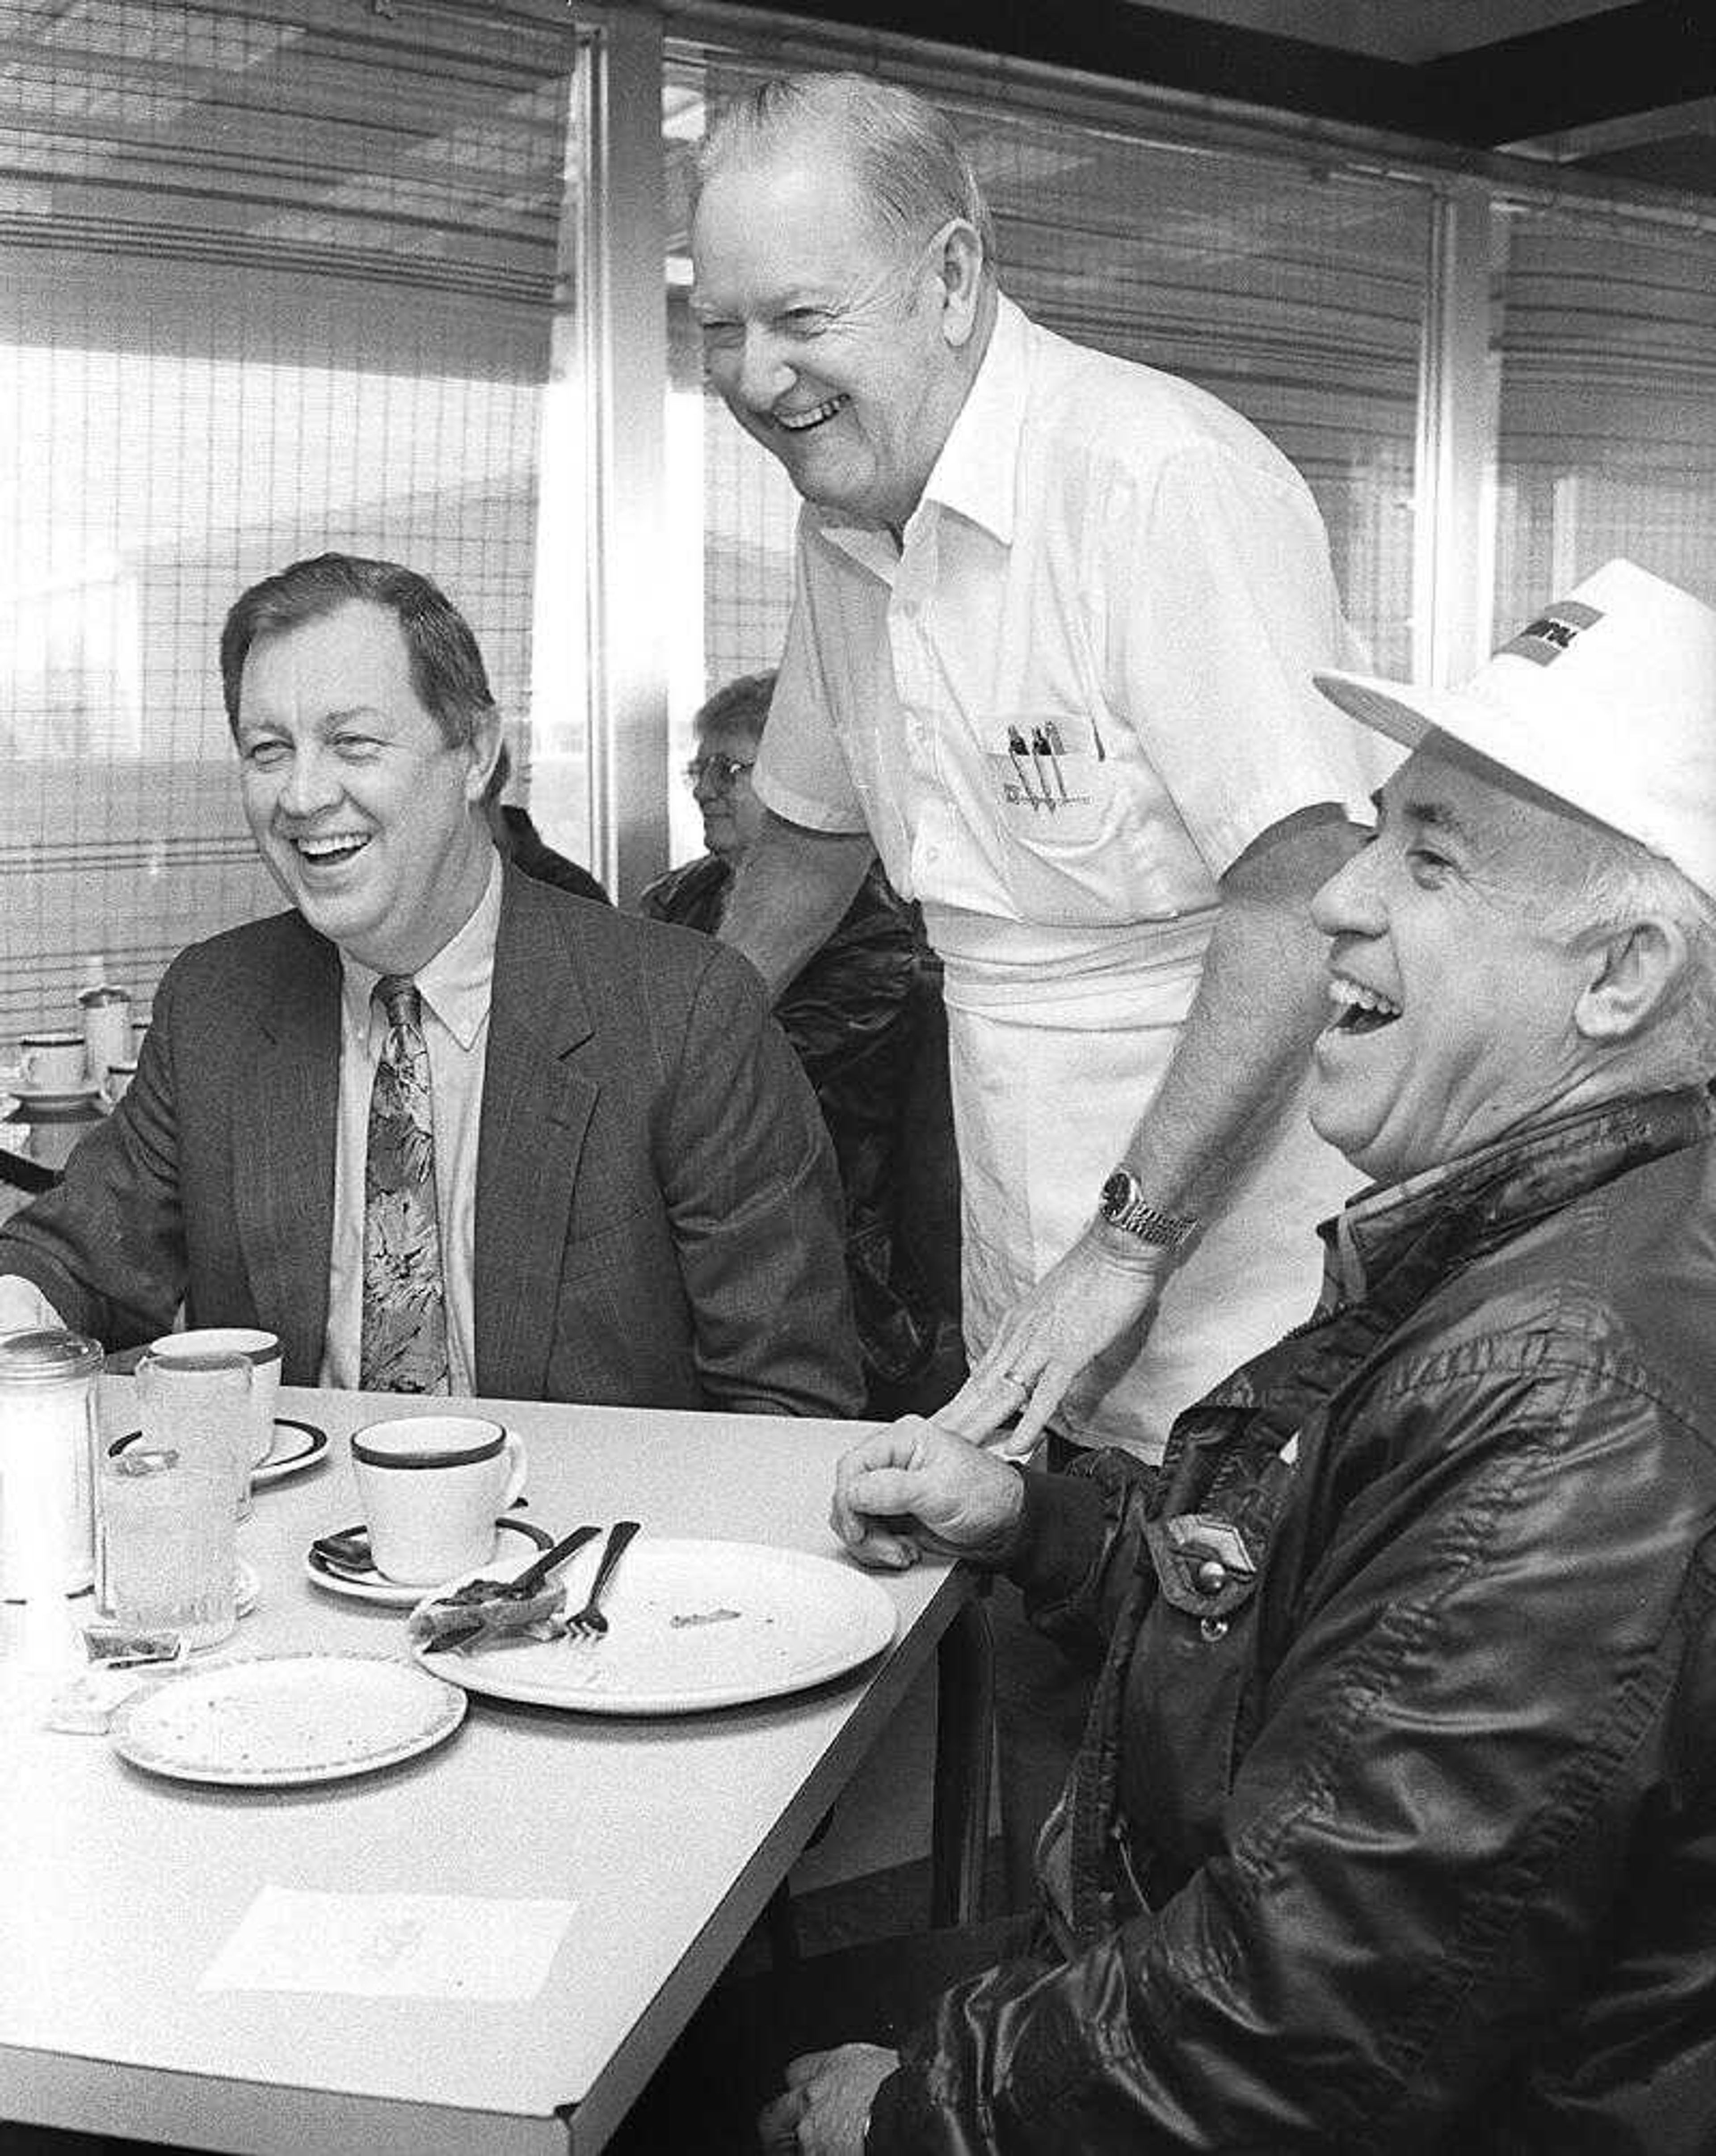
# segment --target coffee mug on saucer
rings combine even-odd
[[[253,1375],[246,1428],[251,1467],[260,1466],[272,1449],[281,1372],[282,1351],[278,1336],[261,1328],[207,1327],[164,1336],[151,1343],[150,1353],[164,1358],[195,1358],[206,1353],[240,1353],[251,1363]]]
[[[496,1519],[521,1492],[525,1475],[525,1451],[517,1435],[486,1419],[455,1415],[432,1415],[377,1421],[355,1430],[351,1442],[353,1467],[376,1571],[399,1583],[433,1586],[488,1563],[494,1549]]]
[[[22,1038],[18,1070],[25,1085],[41,1091],[75,1090],[85,1083],[86,1066],[85,1044],[81,1032],[47,1032]]]

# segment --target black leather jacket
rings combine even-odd
[[[867,2150],[1079,2152],[1371,2150],[1466,2156],[1709,2156],[1716,2140],[1716,1153],[1709,1101],[1690,1093],[1609,1104],[1471,1157],[1432,1183],[1365,1199],[1329,1227],[1332,1288],[1316,1318],[1181,1416],[1160,1471],[1107,1453],[1073,1476],[1028,1476],[1026,1516],[1008,1566],[1058,1636],[1106,1653],[1086,1743],[1039,1856],[1047,1903],[1040,1951],[947,1993],[873,2105]]]

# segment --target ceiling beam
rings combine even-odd
[[[1422,133],[1489,148],[1562,134],[1624,115],[1677,105],[1716,93],[1716,16],[1706,0],[1636,0],[1634,4],[1423,63],[1417,69],[1426,104]]]
[[[1377,129],[1423,135],[1427,112],[1421,69],[1282,36],[1200,19],[1132,0],[1065,0],[1065,4],[996,4],[996,0],[783,0],[788,12],[799,17],[950,44],[1195,95],[1224,98]]]

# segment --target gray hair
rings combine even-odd
[[[696,732],[720,726],[745,732],[760,739],[766,726],[776,678],[776,670],[735,677],[715,691],[694,715],[693,726]]]
[[[967,222],[980,235],[985,275],[992,276],[996,257],[994,222],[973,166],[949,120],[939,109],[911,91],[854,72],[771,77],[733,99],[716,113],[694,157],[692,177],[692,208],[709,178],[722,164],[757,158],[790,140],[800,139],[844,151],[878,225],[889,235],[907,244],[925,242],[954,218]]]
[[[1716,1076],[1716,898],[1688,879],[1674,864],[1624,835],[1595,832],[1587,837],[1585,860],[1563,896],[1550,904],[1547,926],[1570,937],[1619,933],[1647,916],[1666,920],[1678,929],[1686,941],[1688,959],[1663,1009],[1664,1030],[1657,1046],[1669,1065],[1658,1075],[1659,1083],[1703,1083]]]

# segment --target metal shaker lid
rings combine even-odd
[[[100,1345],[68,1329],[43,1328],[0,1334],[0,1387],[46,1388],[93,1375],[102,1368],[105,1358]]]

